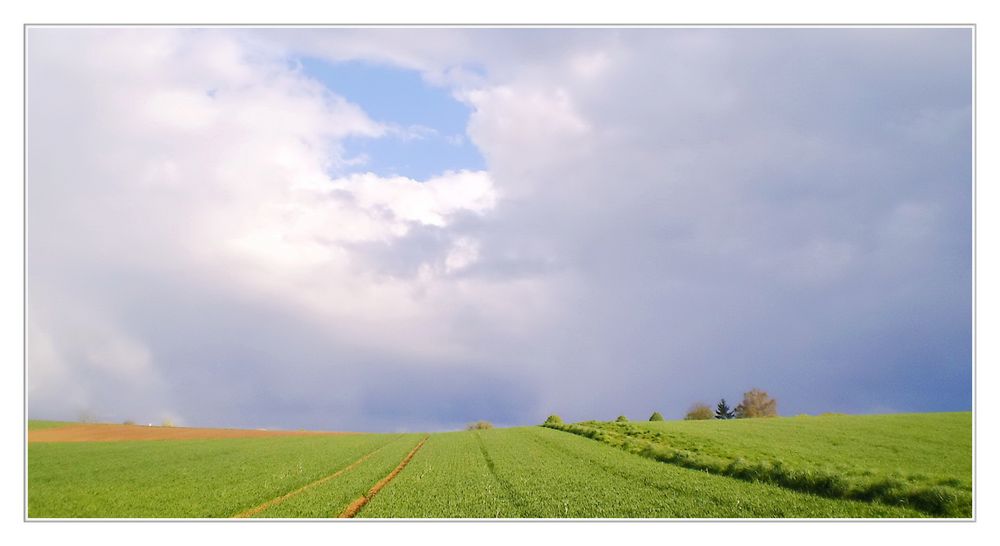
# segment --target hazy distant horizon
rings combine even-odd
[[[680,418],[693,402],[738,404],[743,392],[760,387],[777,399],[779,414],[970,411],[972,401],[972,30],[960,28],[625,28],[561,29],[51,28],[27,27],[26,75],[27,396],[29,418],[75,420],[84,413],[100,421],[230,427],[370,431],[452,430],[482,418],[500,426],[538,424],[553,412],[567,419]]]

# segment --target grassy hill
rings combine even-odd
[[[911,507],[936,516],[970,516],[972,497],[972,434],[971,413],[805,416],[782,418],[688,421],[628,422],[585,422],[568,425],[548,425],[555,429],[580,435],[641,456],[668,464],[748,481],[772,483],[790,489],[827,497],[880,502],[884,504]]]

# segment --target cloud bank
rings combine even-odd
[[[443,429],[481,418],[500,424],[534,424],[553,411],[569,419],[643,417],[656,410],[679,417],[691,402],[731,398],[756,385],[778,397],[781,413],[958,410],[971,406],[971,34],[961,29],[32,29],[28,33],[28,397],[31,416],[72,418],[84,410],[108,420],[172,420],[183,424],[385,430]],[[369,114],[302,70],[304,57],[331,62],[358,61],[413,71],[472,109],[465,135],[487,161],[485,171],[446,169],[432,177],[378,176],[345,152],[347,139],[389,139],[398,128]]]

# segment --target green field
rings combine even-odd
[[[431,434],[404,468],[400,463],[426,435],[301,436],[233,439],[57,443],[31,442],[28,447],[28,516],[34,518],[117,517],[335,517],[398,467],[399,473],[363,505],[355,518],[443,518],[640,518],[745,517],[874,518],[971,517],[971,501],[971,414],[803,417],[722,421],[612,424],[591,422],[576,427],[596,432],[587,437],[542,426]],[[888,480],[896,492],[927,490],[946,497],[946,508],[891,496],[833,494]],[[837,476],[829,490],[808,489],[830,476]],[[799,480],[780,479],[775,468]]]
[[[365,508],[362,517],[502,517],[543,518],[742,517],[920,517],[914,511],[870,503],[831,500],[785,490],[779,487],[724,478],[643,459],[586,439],[537,427],[433,435],[425,457],[415,458],[411,466]]]

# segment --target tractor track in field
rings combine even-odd
[[[496,469],[495,464],[486,447],[479,432],[475,432],[475,434],[480,450],[485,460],[487,468],[493,477],[501,487],[503,493],[507,500],[517,513],[517,517],[524,517],[524,514],[517,507],[524,505],[520,502],[520,498],[515,492],[511,484],[505,479],[500,476]]]
[[[661,492],[676,493],[681,491],[674,486],[656,483],[642,478],[643,477],[627,471],[623,471],[593,458],[582,455],[566,446],[547,438],[535,436],[530,440],[537,445],[550,448],[551,449],[560,452],[564,455],[591,465],[595,467],[605,474],[631,481],[636,481],[646,487],[657,490]]]
[[[420,441],[401,461],[391,472],[376,483],[367,493],[350,503],[338,516],[340,518],[353,518],[379,491],[389,483],[403,470],[429,438],[429,435],[423,437]]]
[[[249,518],[267,509],[277,505],[292,497],[296,496],[312,488],[327,482],[359,466],[391,443],[390,441],[358,459],[347,466],[342,468],[331,474],[307,484],[286,494],[276,497],[261,504],[232,516],[232,518]]]

